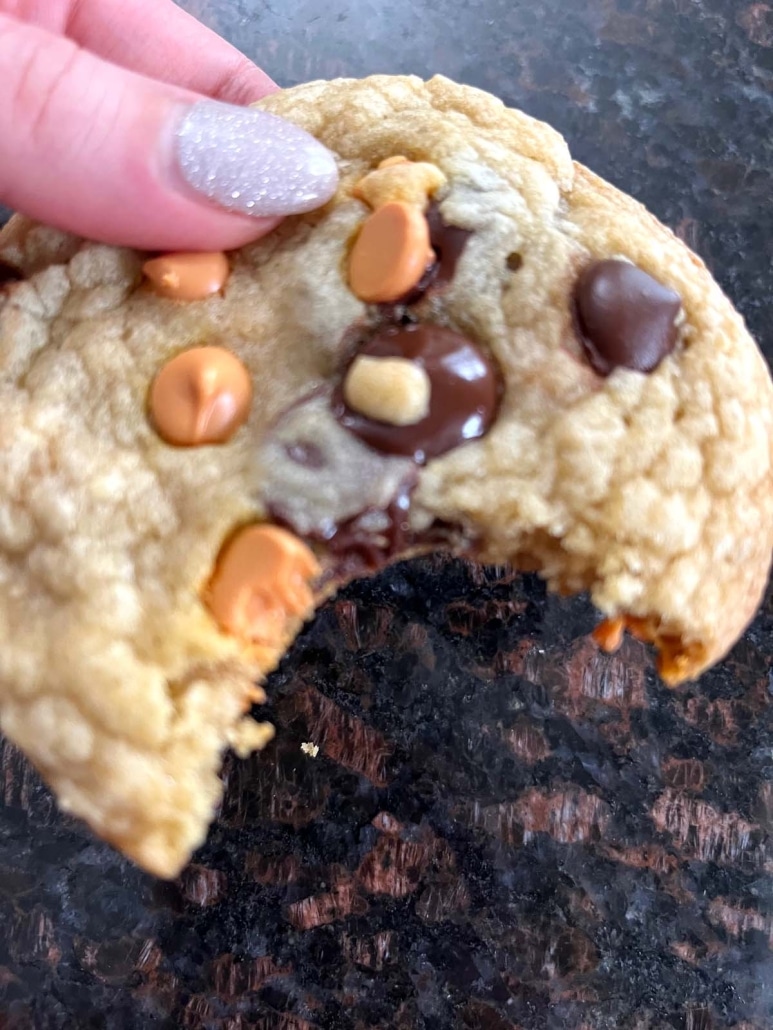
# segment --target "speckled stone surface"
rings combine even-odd
[[[373,581],[354,584],[320,614],[270,681],[266,711],[279,728],[275,745],[248,762],[226,760],[226,801],[208,842],[176,884],[162,884],[140,873],[56,810],[49,794],[14,748],[0,743],[0,1029],[28,1030],[194,1028],[206,1030],[464,1030],[773,1028],[773,605],[771,600],[728,660],[698,683],[670,693],[656,681],[647,649],[630,639],[616,657],[602,657],[586,639],[594,614],[584,602],[547,599],[537,579],[435,558],[397,567]],[[281,83],[377,71],[443,73],[489,90],[556,125],[567,136],[576,157],[643,201],[706,259],[772,358],[770,241],[773,236],[773,6],[741,0],[359,0],[295,0],[188,0],[183,4],[255,57]]]

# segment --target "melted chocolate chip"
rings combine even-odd
[[[636,266],[621,260],[604,260],[591,265],[580,277],[575,294],[576,316],[590,363],[599,374],[608,376],[615,368],[623,367],[651,373],[674,348],[678,336],[675,321],[681,306],[680,296]]]
[[[447,285],[453,278],[459,260],[471,235],[471,231],[447,224],[443,219],[437,204],[432,204],[427,213],[427,220],[429,225],[431,245],[437,256],[436,270],[433,285],[439,287]]]
[[[427,212],[427,218],[430,234],[430,242],[437,259],[429,265],[419,282],[411,291],[394,304],[382,305],[382,309],[389,321],[397,321],[394,313],[397,309],[417,303],[431,289],[442,289],[452,281],[459,260],[471,235],[471,231],[450,225],[445,222],[436,203],[432,203]]]
[[[23,278],[23,274],[14,266],[0,259],[0,287],[8,283],[19,281]]]
[[[325,465],[325,460],[324,455],[320,447],[315,443],[306,441],[302,441],[285,446],[285,452],[290,459],[297,464],[310,469],[322,469]]]
[[[410,507],[410,496],[414,483],[402,487],[388,506],[380,510],[370,509],[339,525],[327,542],[330,553],[335,559],[337,577],[346,579],[353,574],[378,571],[407,550],[412,542],[408,519]]]
[[[402,357],[419,363],[429,375],[431,390],[428,415],[413,425],[397,426],[375,421],[349,408],[344,401],[341,388],[334,399],[334,412],[341,424],[374,449],[383,453],[409,456],[419,463],[440,455],[466,442],[484,435],[494,421],[499,404],[500,384],[494,363],[482,348],[454,331],[435,325],[392,326],[382,331],[358,348],[358,354],[374,357]]]
[[[414,482],[403,487],[386,509],[371,509],[340,525],[326,543],[330,560],[330,576],[338,585],[359,576],[376,572],[393,562],[411,555],[442,551],[452,551],[459,554],[470,553],[470,542],[460,525],[437,520],[420,531],[411,530],[409,518]]]

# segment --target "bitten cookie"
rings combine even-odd
[[[218,774],[223,748],[259,749],[273,732],[246,714],[263,693],[257,683],[275,665],[315,606],[345,581],[406,555],[439,548],[539,570],[553,590],[588,591],[603,616],[596,638],[612,648],[626,628],[655,644],[666,683],[694,677],[726,653],[755,611],[766,580],[772,542],[771,431],[773,391],[765,363],[739,317],[697,257],[636,203],[576,164],[556,132],[480,92],[438,79],[376,77],[305,85],[267,98],[259,105],[308,129],[339,156],[341,187],[326,208],[285,222],[266,239],[229,255],[145,255],[88,243],[17,217],[0,236],[0,256],[8,265],[0,291],[0,713],[3,731],[24,749],[53,787],[62,806],[158,876],[174,876],[204,837],[221,790]]]

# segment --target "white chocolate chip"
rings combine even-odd
[[[398,357],[380,358],[362,355],[355,359],[344,382],[344,399],[352,409],[374,420],[397,426],[406,426],[418,423],[428,415],[431,390],[430,378],[424,368],[412,361]]]
[[[354,190],[355,195],[369,204],[374,210],[390,202],[397,201],[418,206],[423,210],[427,207],[429,198],[446,182],[446,177],[436,165],[426,162],[413,162],[396,158],[383,163],[357,183]]]

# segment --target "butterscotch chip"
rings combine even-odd
[[[616,651],[621,645],[624,636],[625,624],[622,618],[604,620],[596,626],[592,634],[593,638],[601,649],[610,653]]]
[[[646,643],[653,642],[656,636],[656,632],[649,619],[631,616],[625,616],[622,621],[625,629],[636,639]]]
[[[320,573],[320,567],[314,555],[304,543],[292,534],[275,526],[257,525],[245,528],[227,543],[218,560],[217,567],[205,595],[206,602],[215,619],[221,627],[243,641],[269,643],[286,636],[289,621],[307,618],[312,612],[313,594],[309,583]]]
[[[219,292],[226,283],[229,273],[229,265],[225,254],[221,252],[197,252],[189,253],[182,252],[164,255],[146,262],[143,266],[143,272],[152,285],[154,292],[163,297],[183,301],[191,301],[200,300]]]
[[[43,773],[62,806],[158,876],[174,876],[203,839],[222,792],[218,768],[230,741],[243,751],[262,744],[267,733],[241,721],[262,689],[255,686],[282,657],[310,606],[309,592],[334,581],[353,552],[402,555],[400,540],[429,541],[427,527],[448,526],[485,561],[523,560],[563,594],[586,590],[603,617],[625,617],[660,650],[661,673],[671,684],[695,677],[729,651],[753,615],[766,582],[773,539],[773,391],[766,366],[743,323],[699,259],[632,200],[575,163],[557,132],[483,93],[447,81],[382,76],[360,81],[319,82],[268,95],[259,106],[312,132],[340,158],[341,189],[320,212],[285,220],[277,232],[229,256],[230,280],[214,302],[170,304],[141,282],[142,254],[83,241],[17,217],[0,235],[0,258],[17,268],[21,279],[0,291],[0,378],[3,394],[0,470],[0,724]],[[441,335],[469,343],[461,351],[495,371],[501,393],[487,388],[488,406],[442,405],[444,362],[431,369],[430,425],[403,428],[360,418],[359,435],[336,419],[332,406],[356,339],[361,350],[392,339],[382,311],[371,309],[348,286],[347,259],[365,210],[352,191],[388,155],[418,155],[441,168],[447,180],[434,196],[437,217],[464,239],[439,288],[410,307],[396,334],[427,346]],[[148,418],[148,392],[159,370],[181,352],[223,340],[248,370],[255,394],[249,419],[224,447],[169,447]],[[605,260],[626,260],[680,299],[681,310],[656,361],[597,374],[586,343],[609,355],[609,339],[584,304],[585,343],[578,333],[578,277]],[[275,517],[306,547],[311,537],[323,571],[318,582],[302,550],[297,590],[225,592],[226,630],[208,606],[206,593],[224,543],[237,525],[267,524]],[[471,399],[453,361],[453,394]]]
[[[157,431],[168,443],[183,446],[223,443],[230,439],[248,417],[252,399],[252,384],[249,372],[236,356],[221,346],[196,347],[183,352],[164,365],[153,381],[149,398],[150,417]]]
[[[657,663],[658,672],[665,685],[675,687],[691,676],[692,670],[706,661],[705,649],[699,642],[686,646],[680,639],[665,637],[656,641],[659,653]]]
[[[368,303],[384,303],[397,301],[417,285],[434,258],[430,244],[428,224],[421,210],[408,204],[397,202],[390,202],[380,208],[365,221],[352,249],[349,265],[349,283],[354,295]]]
[[[431,389],[430,379],[425,369],[415,362],[400,358],[378,358],[359,356],[355,360],[348,372],[344,385],[344,397],[349,407],[370,418],[396,426],[412,425],[424,419],[429,412]]]

